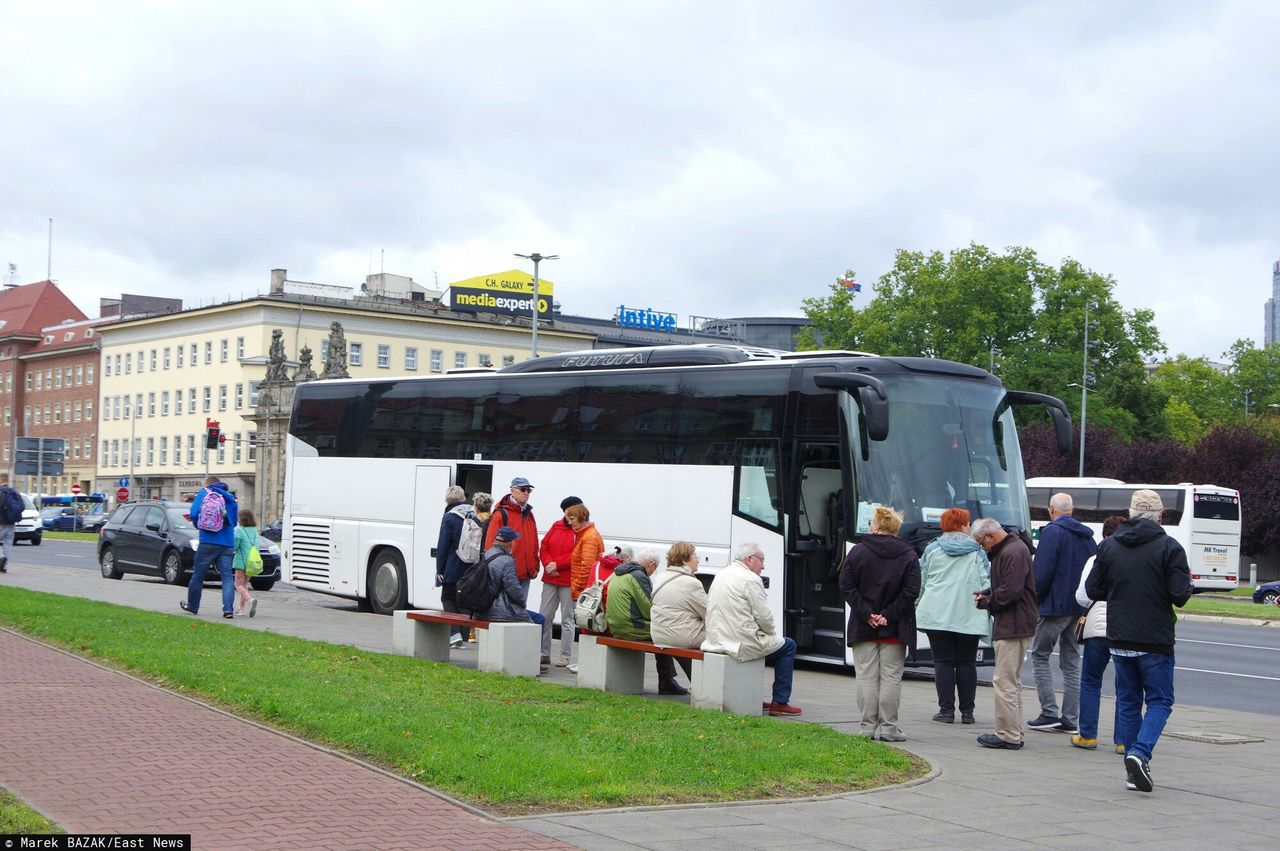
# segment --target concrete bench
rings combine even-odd
[[[515,676],[537,677],[540,672],[541,627],[531,622],[493,622],[478,620],[456,613],[432,610],[397,610],[393,616],[392,654],[445,662],[450,661],[450,633],[455,626],[475,629],[478,642],[478,669]]]
[[[651,643],[583,632],[579,635],[579,661],[578,684],[582,687],[624,694],[639,694],[643,692],[645,653],[692,659],[691,705],[744,715],[761,716],[764,690],[764,659],[741,663],[726,655],[684,648],[659,647]]]

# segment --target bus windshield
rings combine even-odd
[[[933,375],[926,377],[884,377],[889,403],[889,434],[885,441],[867,441],[864,428],[854,439],[853,451],[858,499],[855,533],[867,534],[873,507],[887,504],[903,514],[905,525],[936,523],[947,507],[966,507],[973,519],[990,516],[1005,525],[1025,529],[1029,521],[1021,459],[1012,412],[1006,408],[996,417],[1005,390],[999,386],[969,381],[943,380]]]

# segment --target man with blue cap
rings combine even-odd
[[[498,592],[491,607],[487,611],[476,614],[477,620],[499,622],[536,622],[545,630],[545,620],[540,613],[526,610],[528,582],[522,584],[517,575],[517,565],[512,553],[517,541],[522,539],[522,534],[510,526],[504,525],[495,531],[493,546],[484,554],[488,564],[491,587],[496,587]],[[543,673],[549,668],[544,662],[541,667]]]

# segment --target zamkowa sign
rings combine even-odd
[[[450,284],[448,304],[451,310],[458,311],[529,316],[532,310],[533,292],[533,276],[517,269],[505,272],[471,278]],[[538,313],[540,318],[550,317],[555,284],[541,277],[538,288]]]

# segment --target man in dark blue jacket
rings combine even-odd
[[[238,522],[238,506],[235,498],[224,483],[216,476],[211,475],[206,478],[206,487],[197,493],[189,511],[189,516],[199,529],[198,548],[195,555],[193,572],[189,582],[187,599],[180,602],[180,607],[192,615],[199,613],[205,575],[210,565],[215,565],[221,577],[223,617],[229,619],[233,618],[233,606],[235,590],[233,565],[235,528]],[[199,518],[204,502],[210,499],[223,501],[223,508],[219,513],[222,519],[220,527],[215,530],[200,527]]]
[[[1048,505],[1051,522],[1041,528],[1034,564],[1039,614],[1036,630],[1029,650],[1041,709],[1039,717],[1026,723],[1029,729],[1075,734],[1078,730],[1079,694],[1081,665],[1079,648],[1075,639],[1075,624],[1084,610],[1076,602],[1075,595],[1085,564],[1097,551],[1092,530],[1071,517],[1074,507],[1072,497],[1065,492],[1052,495]],[[1062,708],[1059,712],[1049,660],[1056,644],[1063,681]]]

